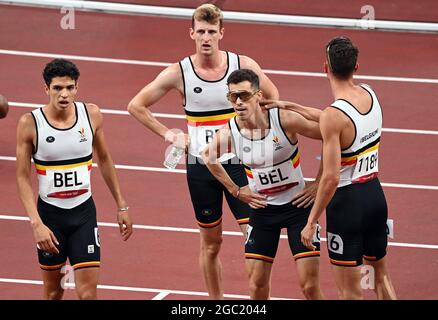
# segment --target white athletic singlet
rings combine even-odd
[[[33,155],[33,158],[38,176],[39,184],[39,195],[43,201],[61,208],[70,209],[79,205],[88,199],[91,195],[91,190],[90,177],[92,165],[92,151],[93,133],[88,113],[84,104],[79,102],[74,103],[76,117],[76,121],[71,128],[63,129],[58,129],[52,126],[48,121],[41,108],[31,111],[35,122],[37,136],[36,151]]]
[[[234,71],[240,68],[239,56],[235,53],[227,52],[227,60],[228,68],[224,75],[221,79],[214,81],[205,80],[196,74],[191,58],[187,57],[179,62],[182,73],[184,85],[185,107],[186,116],[190,141],[188,152],[195,157],[201,158],[200,153],[204,148],[212,139],[215,132],[228,122],[235,114],[232,104],[227,100],[226,95],[228,91],[226,82],[229,75]],[[229,153],[221,156],[220,161],[223,162],[236,156],[233,154]]]
[[[341,111],[348,116],[355,126],[355,137],[350,147],[341,150],[341,166],[340,179],[338,187],[342,187],[350,184],[367,182],[377,177],[378,173],[378,151],[382,127],[382,109],[374,92],[369,86],[361,84],[361,87],[369,93],[372,101],[370,110],[364,114],[360,113],[355,107],[345,100],[336,100],[331,106]]]
[[[269,131],[264,138],[257,140],[247,138],[242,135],[236,121],[236,117],[230,119],[229,123],[236,154],[244,165],[248,179],[250,189],[254,192],[267,195],[267,203],[274,205],[282,205],[290,202],[294,196],[304,188],[305,184],[300,165],[300,157],[297,143],[292,143],[287,136],[282,127],[280,121],[278,108],[269,109]]]

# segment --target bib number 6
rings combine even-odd
[[[327,233],[328,249],[334,253],[343,254],[343,241],[342,239],[339,235],[328,232]]]

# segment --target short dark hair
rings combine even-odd
[[[232,72],[227,79],[227,85],[232,84],[237,84],[245,81],[249,81],[251,83],[251,87],[255,90],[259,90],[260,86],[259,83],[259,78],[257,74],[253,71],[249,69],[239,69]]]
[[[58,77],[63,77],[68,76],[76,82],[80,75],[79,69],[77,68],[75,64],[70,61],[62,59],[55,59],[48,63],[45,67],[43,73],[43,77],[45,82],[47,86],[49,86],[53,78]]]
[[[330,40],[326,47],[327,58],[329,66],[331,70],[335,76],[342,79],[346,79],[350,77],[354,72],[356,67],[359,50],[352,42],[349,38],[343,36],[339,36]]]

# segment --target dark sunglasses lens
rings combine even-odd
[[[239,100],[245,101],[249,100],[252,96],[253,95],[252,93],[247,91],[242,91],[244,92],[229,92],[227,95],[228,100],[229,100],[234,103],[235,102],[236,102],[239,97],[241,99]]]
[[[250,99],[252,97],[252,93],[247,91],[244,91],[239,94],[240,98],[242,101],[246,101]]]

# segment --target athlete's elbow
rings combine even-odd
[[[134,116],[139,113],[139,110],[141,110],[143,106],[139,103],[134,100],[136,99],[134,99],[130,101],[128,105],[127,110],[132,116]]]
[[[340,174],[331,173],[324,176],[321,182],[322,182],[324,186],[328,189],[336,189],[339,183],[340,178],[339,175]]]

